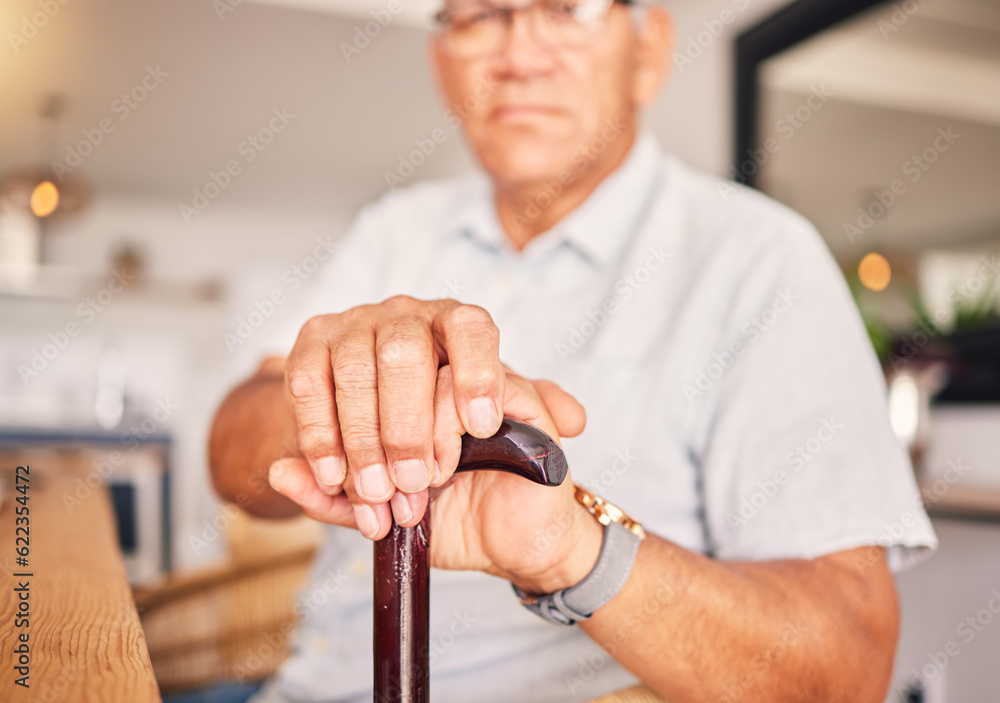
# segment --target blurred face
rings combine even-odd
[[[627,7],[614,3],[584,44],[559,45],[549,40],[545,29],[546,11],[534,9],[515,13],[494,50],[476,55],[455,51],[444,30],[436,36],[430,49],[446,104],[462,121],[466,137],[481,164],[498,183],[518,186],[556,177],[562,172],[576,173],[593,163],[625,149],[632,137],[637,110],[654,97],[665,59],[665,47],[650,47],[648,41],[641,41]],[[446,5],[457,12],[467,6],[468,0]]]

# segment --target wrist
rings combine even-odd
[[[527,593],[540,595],[547,594],[571,587],[583,580],[596,564],[603,543],[604,528],[584,507],[574,499],[568,528],[562,532],[559,542],[553,550],[555,555],[548,568],[539,573],[530,575],[521,575],[511,579],[513,584]]]

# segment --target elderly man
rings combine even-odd
[[[371,541],[385,536],[393,523],[416,525],[433,497],[432,688],[436,701],[585,701],[640,681],[672,703],[711,701],[882,701],[889,685],[898,630],[898,609],[892,573],[912,564],[936,544],[906,460],[887,423],[882,376],[841,276],[814,229],[802,218],[757,193],[696,173],[662,150],[639,126],[640,110],[654,99],[668,63],[673,31],[666,12],[620,0],[541,0],[519,4],[458,0],[444,7],[429,51],[446,105],[452,106],[483,174],[400,189],[364,211],[290,319],[297,334],[223,403],[213,428],[210,453],[215,488],[262,517],[304,514],[330,525],[306,595],[338,576],[298,626],[290,659],[253,699],[261,703],[371,700]],[[573,481],[614,504],[644,526],[646,536],[601,526],[577,500],[570,480],[554,490],[490,471],[453,477],[462,434],[490,437],[506,414],[564,439]]]

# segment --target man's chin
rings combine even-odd
[[[527,185],[559,177],[560,173],[571,173],[574,167],[571,148],[563,148],[549,140],[504,140],[491,143],[487,152],[480,154],[481,164],[490,174],[495,182],[512,186]]]

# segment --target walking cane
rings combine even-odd
[[[430,504],[422,520],[416,527],[404,528],[394,523],[390,533],[374,545],[374,687],[376,703],[429,703],[429,588]],[[568,469],[562,450],[556,442],[539,429],[505,418],[497,434],[487,439],[477,439],[467,434],[463,437],[461,454],[456,473],[477,470],[497,470],[515,474],[541,485],[558,486],[565,480]]]

